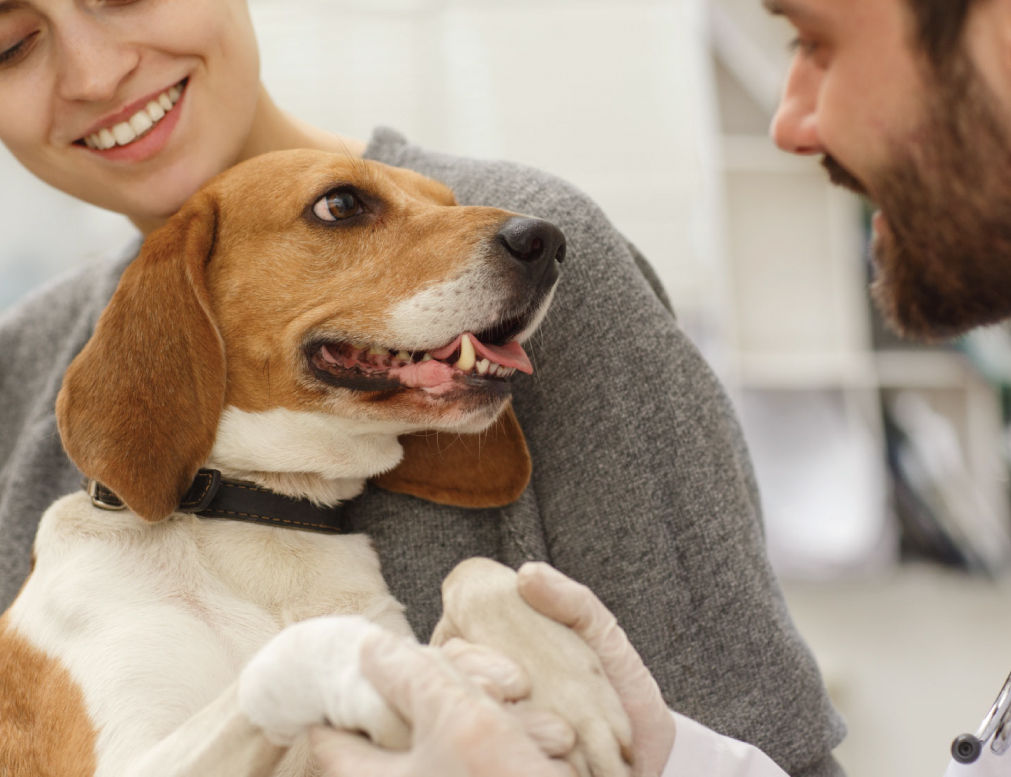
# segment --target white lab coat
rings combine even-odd
[[[675,742],[661,777],[788,777],[782,769],[759,749],[751,745],[719,734],[691,719],[672,711],[676,727]]]
[[[675,742],[661,777],[788,777],[785,772],[766,755],[754,746],[719,734],[691,719],[672,712],[676,726]],[[1011,773],[1011,752],[1003,756],[995,755],[987,742],[977,760],[972,764],[964,765],[952,760],[943,777],[1009,777]]]

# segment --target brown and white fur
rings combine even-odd
[[[522,434],[508,405],[508,381],[446,364],[413,388],[377,363],[337,366],[334,353],[353,354],[437,351],[469,331],[514,354],[542,318],[553,292],[564,245],[554,227],[492,208],[460,207],[446,187],[414,173],[337,155],[298,150],[259,157],[217,177],[150,239],[125,273],[90,342],[68,370],[57,409],[64,446],[83,473],[113,489],[129,508],[118,513],[97,508],[83,491],[58,500],[40,520],[32,574],[0,623],[0,773],[8,777],[51,777],[314,774],[303,731],[321,721],[363,730],[385,744],[403,744],[409,733],[356,671],[361,636],[378,627],[410,634],[400,606],[389,593],[368,537],[306,532],[176,513],[177,502],[200,466],[329,506],[358,495],[369,478],[387,488],[446,503],[479,506],[505,505],[524,489],[530,466]],[[572,720],[581,741],[572,761],[583,773],[621,773],[620,751],[628,742],[627,721],[592,655],[569,632],[524,608],[504,567],[473,561],[447,583],[447,613],[438,633],[492,642],[528,667],[540,702]]]

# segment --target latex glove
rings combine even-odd
[[[661,773],[668,759],[675,740],[675,724],[656,682],[612,614],[587,587],[572,580],[545,563],[529,561],[518,569],[517,584],[520,594],[529,605],[542,614],[570,627],[585,640],[597,654],[631,721],[633,732],[633,773],[642,777],[654,777]]]
[[[532,685],[529,675],[520,665],[499,651],[487,646],[468,642],[458,638],[452,638],[439,647],[441,654],[448,659],[456,670],[498,702],[521,702],[531,695]],[[507,709],[519,718],[526,732],[546,755],[565,758],[576,747],[577,735],[572,726],[560,717],[548,711],[522,704],[511,704]]]
[[[359,735],[320,726],[311,729],[310,742],[326,777],[573,777],[568,763],[548,757],[525,731],[523,722],[458,673],[436,649],[423,647],[391,634],[369,635],[361,645],[360,669],[378,692],[412,728],[410,749],[403,751],[384,750]]]

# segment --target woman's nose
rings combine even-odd
[[[126,77],[136,69],[140,56],[139,51],[127,42],[119,40],[115,30],[105,21],[91,17],[86,13],[78,13],[66,23],[58,34],[60,63],[57,88],[60,97],[69,101],[107,101],[115,97],[120,85]]]
[[[770,133],[775,144],[781,149],[791,153],[805,155],[824,153],[820,137],[818,123],[818,82],[815,74],[805,71],[804,64],[795,62],[790,70],[780,103],[771,123]]]

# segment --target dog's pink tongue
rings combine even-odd
[[[466,333],[471,341],[478,357],[508,368],[514,368],[527,374],[533,374],[533,366],[523,348],[518,342],[513,341],[501,346],[492,345],[483,343],[472,333]],[[460,343],[463,335],[459,335],[451,344],[430,352],[434,359],[444,359],[450,356],[460,348]]]

